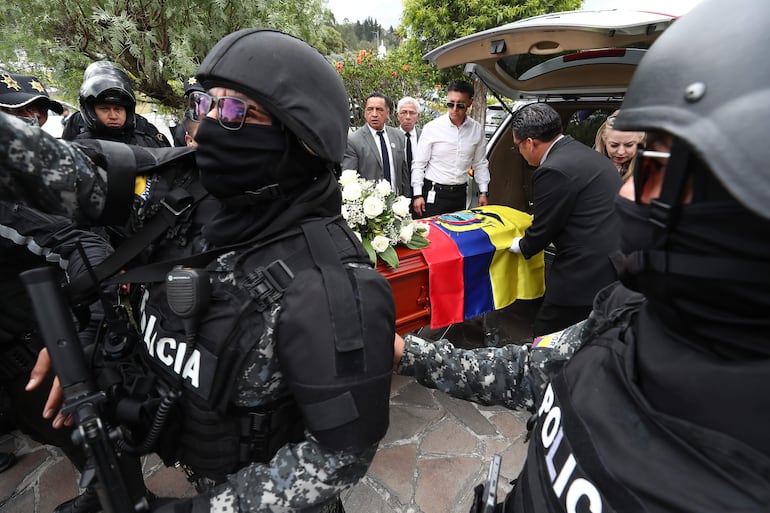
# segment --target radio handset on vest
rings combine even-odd
[[[202,269],[183,268],[182,266],[175,266],[166,276],[166,292],[168,304],[173,313],[182,318],[187,342],[183,362],[185,362],[196,346],[197,329],[201,313],[206,310],[209,304],[211,289],[208,273]]]
[[[197,329],[198,315],[208,307],[211,292],[211,288],[208,274],[205,270],[185,268],[176,265],[167,275],[166,282],[166,291],[168,304],[173,312],[184,320],[185,330],[195,332]]]
[[[173,313],[182,319],[185,332],[186,341],[181,343],[177,353],[182,355],[178,384],[165,394],[157,407],[150,429],[141,445],[136,448],[130,448],[135,454],[146,454],[153,450],[175,404],[182,395],[184,370],[187,366],[189,358],[193,355],[195,350],[199,315],[208,307],[211,289],[208,274],[205,270],[186,268],[175,266],[166,276],[166,290],[167,302]]]

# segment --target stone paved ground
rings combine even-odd
[[[490,460],[495,453],[502,453],[501,494],[509,489],[508,482],[519,474],[527,448],[523,438],[528,414],[472,404],[420,386],[412,378],[394,376],[391,392],[391,418],[390,427],[367,475],[359,484],[344,493],[343,500],[347,513],[464,513],[468,511],[474,485],[484,480]],[[78,474],[57,449],[37,444],[16,431],[0,437],[0,451],[15,451],[18,462],[0,475],[0,513],[49,513],[56,505],[78,493]],[[451,327],[446,336],[460,347],[474,347],[494,342],[498,345],[511,342],[521,343],[531,341],[529,320],[537,304],[533,302],[518,302],[507,309],[488,315],[485,321],[476,319]],[[143,460],[143,468],[148,488],[158,496],[189,496],[195,493],[180,470],[163,466],[153,455]],[[445,332],[426,330],[420,334],[428,338],[437,338]]]

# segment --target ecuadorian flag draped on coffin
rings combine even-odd
[[[514,237],[522,236],[532,220],[529,214],[504,206],[493,205],[441,215],[429,218],[430,230],[427,236],[431,244],[422,250],[429,270],[429,291],[431,307],[431,328],[437,328],[460,322],[509,305],[517,299],[534,299],[544,294],[544,261],[542,252],[528,260],[517,254],[511,253],[508,249]]]

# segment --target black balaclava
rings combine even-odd
[[[265,189],[278,183],[274,171],[278,166],[287,147],[287,143],[283,131],[279,125],[266,125],[244,124],[239,130],[228,130],[216,120],[206,117],[200,123],[196,137],[198,144],[196,152],[196,161],[199,168],[202,184],[211,194],[220,199],[226,199],[241,196],[247,192],[255,195],[267,193]]]
[[[770,249],[770,222],[748,210],[728,194],[703,163],[693,156],[689,160],[687,174],[692,184],[692,202],[678,207],[668,230],[649,222],[651,207],[622,199],[616,200],[616,209],[623,222],[622,252],[626,254],[625,266],[621,278],[624,284],[645,294],[652,309],[659,313],[671,329],[679,331],[705,348],[724,357],[739,359],[770,355],[770,345],[767,341],[770,325],[770,274],[767,259]]]
[[[646,228],[635,221],[651,209],[641,205],[630,226],[623,227],[630,231],[639,229],[641,233],[626,239],[627,244],[646,244],[651,239],[656,241],[656,250],[644,252],[640,260],[632,260],[626,270],[647,299],[638,318],[636,353],[636,379],[646,399],[659,411],[694,424],[732,436],[770,456],[770,440],[767,436],[767,426],[770,421],[770,398],[763,396],[746,401],[737,391],[762,389],[770,372],[770,315],[770,268],[766,260],[770,251],[770,222],[748,210],[727,194],[709,172],[702,168],[693,174],[693,202],[680,207],[675,224],[667,231],[648,222]],[[753,409],[752,422],[735,422],[736,418],[746,419],[746,407]]]
[[[198,143],[196,157],[202,184],[215,196],[221,199],[224,207],[204,229],[205,238],[217,247],[260,237],[268,230],[272,233],[291,227],[302,217],[311,214],[322,216],[340,215],[341,197],[328,164],[307,152],[295,136],[279,125],[245,125],[238,130],[227,130],[216,120],[204,117],[195,136]]]

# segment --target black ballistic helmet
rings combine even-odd
[[[130,78],[126,71],[116,64],[107,60],[100,60],[92,63],[85,69],[83,79],[84,82],[92,76],[100,76],[111,75],[119,79],[125,83],[130,84],[131,82]]]
[[[125,106],[127,113],[127,119],[126,124],[121,131],[126,132],[133,130],[136,102],[129,76],[115,64],[109,61],[98,61],[89,65],[84,74],[84,79],[79,92],[79,105],[84,120],[89,129],[104,129],[96,116],[94,109],[94,103],[107,103]]]
[[[770,146],[765,128],[770,117],[770,66],[766,65],[766,52],[770,45],[770,32],[766,24],[770,17],[770,2],[751,0],[735,0],[726,12],[726,4],[718,0],[706,0],[675,22],[652,46],[638,67],[629,86],[615,125],[618,130],[659,130],[668,132],[684,143],[704,162],[726,190],[742,205],[763,218],[770,219]]]
[[[198,69],[196,76],[206,90],[216,87],[224,87],[234,89],[247,95],[263,105],[278,120],[293,133],[310,152],[326,162],[341,163],[346,146],[348,126],[348,97],[341,78],[331,64],[314,48],[300,39],[278,31],[266,29],[245,29],[227,35],[212,48]]]

